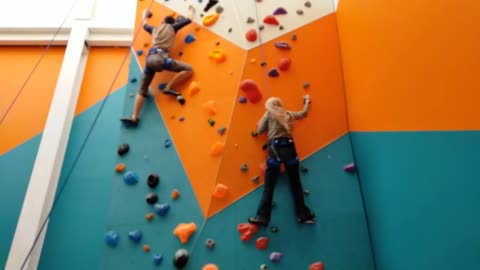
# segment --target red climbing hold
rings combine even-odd
[[[276,19],[274,15],[269,15],[265,17],[263,21],[265,24],[276,25],[278,26],[279,24],[278,20]]]
[[[314,263],[309,266],[309,270],[322,270],[324,269],[324,265],[323,262],[316,262]]]
[[[241,241],[246,242],[246,241],[250,241],[252,237],[255,233],[259,231],[259,227],[257,225],[249,223],[242,223],[237,226],[237,229],[241,235]]]
[[[255,42],[257,39],[257,33],[255,29],[251,29],[249,30],[248,30],[245,36],[247,40],[251,42]]]
[[[287,71],[290,67],[291,63],[291,59],[289,58],[283,58],[279,60],[278,66],[279,70],[283,71]]]
[[[249,101],[254,104],[258,103],[262,98],[262,95],[257,85],[253,80],[247,79],[248,80],[244,80],[240,85],[240,89],[242,89],[245,93]]]
[[[267,248],[268,247],[269,239],[266,237],[259,237],[256,241],[256,246],[259,250],[263,250]]]

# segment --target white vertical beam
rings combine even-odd
[[[88,55],[88,50],[85,46],[85,41],[89,31],[88,8],[82,7],[73,23],[59,76],[42,137],[26,194],[7,261],[6,270],[36,269],[40,258],[47,225],[41,230],[44,222],[47,218],[54,200],[71,128]],[[92,7],[92,0],[86,1]]]

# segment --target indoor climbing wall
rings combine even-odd
[[[170,267],[175,257],[178,268],[193,269],[317,269],[373,269],[373,261],[360,190],[354,170],[353,161],[347,123],[336,20],[332,1],[253,1],[242,4],[232,1],[138,1],[136,25],[140,26],[144,10],[150,10],[153,16],[146,21],[151,25],[158,25],[165,16],[185,15],[190,4],[196,8],[194,22],[177,33],[175,46],[169,55],[194,66],[194,78],[177,89],[186,97],[186,104],[181,106],[174,97],[165,95],[160,91],[174,74],[166,72],[158,73],[150,87],[152,98],[148,99],[139,125],[136,129],[124,128],[119,142],[129,144],[129,151],[116,159],[119,171],[114,177],[103,251],[100,261],[101,269],[120,269]],[[305,93],[313,97],[309,117],[297,123],[294,132],[299,156],[302,161],[302,176],[307,204],[317,213],[317,225],[297,225],[287,179],[283,174],[278,183],[271,226],[258,229],[247,224],[247,217],[254,215],[262,190],[266,137],[254,133],[258,121],[264,112],[264,103],[268,97],[279,96],[289,110],[302,110]],[[147,32],[143,31],[135,39],[123,115],[130,115],[151,39]],[[158,177],[158,185],[150,185]]]

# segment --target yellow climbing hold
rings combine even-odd
[[[202,22],[204,26],[211,26],[218,20],[219,16],[219,14],[218,13],[215,13],[208,15],[204,17]]]
[[[208,55],[209,59],[210,59],[216,62],[217,63],[223,63],[226,59],[226,54],[224,50],[220,49],[213,49]]]

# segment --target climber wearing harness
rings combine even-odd
[[[261,200],[258,207],[256,217],[249,217],[249,222],[258,225],[268,226],[271,214],[274,189],[277,180],[280,174],[280,167],[283,162],[290,181],[290,187],[293,195],[297,219],[298,222],[304,224],[315,224],[315,215],[305,204],[303,190],[300,178],[300,174],[299,161],[291,132],[293,127],[293,122],[306,117],[308,113],[310,101],[310,95],[304,96],[304,107],[302,111],[296,112],[286,111],[283,107],[280,98],[276,97],[269,98],[265,103],[266,111],[257,126],[257,133],[260,134],[267,131],[268,143],[268,155],[266,165],[264,188]]]
[[[141,80],[141,84],[135,100],[133,116],[121,119],[122,122],[131,126],[138,126],[139,118],[144,102],[145,98],[149,96],[148,91],[149,86],[153,79],[156,72],[160,72],[164,70],[172,71],[177,73],[162,91],[167,94],[176,96],[180,104],[184,104],[185,100],[179,92],[173,90],[174,86],[190,78],[193,74],[193,70],[191,66],[185,63],[170,57],[169,52],[174,44],[176,33],[185,26],[191,23],[195,10],[193,6],[189,6],[189,13],[187,17],[179,16],[176,21],[172,16],[167,16],[159,26],[155,27],[146,24],[144,15],[143,29],[152,35],[152,46],[148,53],[144,70]]]

